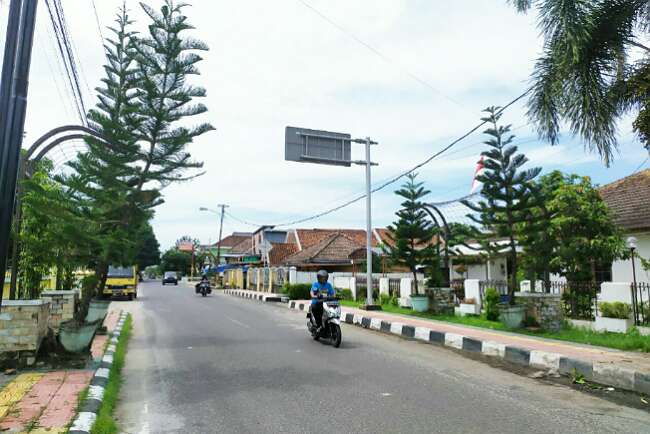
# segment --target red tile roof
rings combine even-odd
[[[362,229],[296,229],[295,232],[290,230],[289,242],[293,242],[295,233],[297,233],[299,242],[303,250],[319,243],[324,239],[334,234],[342,234],[356,242],[365,245],[366,243],[366,231]],[[372,241],[373,247],[378,247],[379,241],[373,232]]]
[[[363,248],[364,244],[359,242],[342,231],[340,232],[330,232],[329,234],[322,236],[321,240],[315,244],[305,248],[304,245],[302,250],[286,258],[285,263],[290,265],[311,264],[350,264],[350,255],[359,248]]]
[[[638,231],[650,229],[650,168],[601,187],[599,191],[603,199],[612,211],[614,216],[615,222],[624,229],[630,231]]]
[[[214,244],[214,247],[218,247],[219,245],[223,248],[232,248],[239,244],[247,239],[251,239],[252,234],[244,234],[238,233],[236,234],[232,234],[225,237],[221,241]]]
[[[269,253],[269,266],[278,266],[283,264],[285,259],[290,256],[298,252],[298,248],[297,244],[289,243],[272,243],[272,248]]]
[[[232,247],[230,253],[237,254],[248,255],[252,254],[252,239],[251,237],[247,237],[247,238],[243,240],[239,243]]]

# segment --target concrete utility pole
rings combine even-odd
[[[5,274],[8,248],[16,190],[16,184],[24,127],[27,99],[28,81],[30,66],[37,6],[37,0],[11,0],[8,19],[2,70],[2,75],[0,79],[0,271],[3,283]],[[3,291],[0,289],[0,307],[2,303]],[[16,268],[16,263],[11,265]]]
[[[372,233],[371,210],[371,166],[370,151],[371,141],[370,137],[366,137],[365,151],[366,157],[366,221],[367,243],[366,247],[367,265],[367,300],[366,305],[369,306],[373,305],[373,291],[372,268]]]
[[[217,266],[218,268],[220,263],[221,249],[222,233],[224,216],[225,212],[225,208],[227,208],[230,206],[223,204],[219,204],[218,207],[221,208],[220,226],[219,229],[219,238],[217,246],[217,256],[216,258]]]

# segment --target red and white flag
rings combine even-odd
[[[484,170],[484,158],[482,155],[480,159],[477,163],[473,180],[470,192],[470,195],[474,193],[482,187],[482,182],[480,182],[477,178],[478,176],[483,174]]]

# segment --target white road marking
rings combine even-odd
[[[389,397],[393,395],[390,393],[382,393],[381,395],[384,397]]]
[[[226,316],[227,319],[236,324],[245,328],[249,329],[252,328],[248,325],[241,322],[237,320]]]

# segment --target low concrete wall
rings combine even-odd
[[[516,300],[527,307],[526,315],[533,318],[544,329],[556,331],[561,329],[563,320],[563,313],[560,295],[542,293],[526,292],[518,292],[514,294]]]
[[[50,303],[50,313],[48,325],[54,330],[57,331],[62,321],[63,322],[72,319],[74,315],[76,306],[78,299],[78,292],[75,290],[64,290],[62,291],[45,291],[41,293],[41,299]]]
[[[11,361],[17,362],[18,365],[32,365],[35,361],[35,357],[43,339],[47,335],[50,304],[43,300],[3,300],[0,316],[0,362],[5,363]]]

